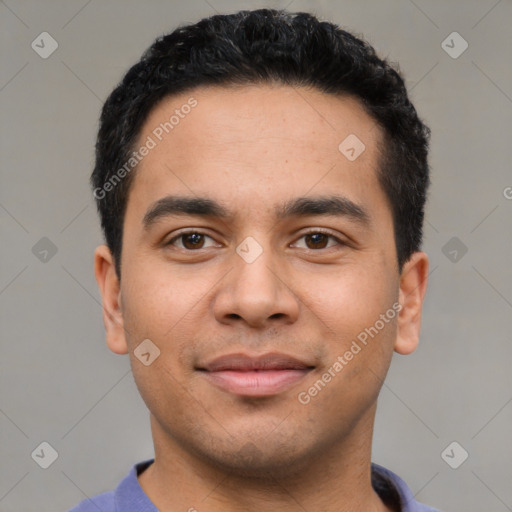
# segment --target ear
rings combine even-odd
[[[101,293],[103,305],[103,319],[105,327],[107,345],[111,351],[117,354],[128,354],[128,349],[124,329],[124,324],[121,305],[120,283],[115,268],[114,260],[110,250],[106,245],[102,245],[96,248],[94,255],[94,264],[95,276]]]
[[[400,278],[399,298],[400,310],[397,323],[397,337],[395,343],[394,350],[398,353],[404,355],[412,353],[418,347],[423,302],[427,286],[429,261],[425,252],[415,252],[408,261],[404,264]]]

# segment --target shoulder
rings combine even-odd
[[[88,498],[79,503],[77,506],[67,512],[98,512],[99,509],[103,512],[116,512],[115,499],[115,495],[113,490],[109,492],[103,493],[92,498]]]
[[[138,475],[148,467],[155,459],[151,459],[134,465],[127,476],[121,481],[115,490],[103,493],[91,498],[87,498],[79,503],[76,507],[72,508],[67,512],[120,512],[158,512],[157,510],[143,491],[138,482]]]
[[[373,463],[372,464],[372,483],[376,491],[385,501],[390,499],[394,506],[396,504],[401,512],[441,512],[429,506],[418,502],[405,482],[397,475],[388,469]]]

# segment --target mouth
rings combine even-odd
[[[285,354],[272,353],[253,357],[243,354],[233,354],[217,358],[201,367],[197,368],[211,384],[227,392],[241,396],[256,397],[272,396],[290,389],[306,376],[315,367]]]

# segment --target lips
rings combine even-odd
[[[278,394],[292,387],[306,376],[315,366],[285,354],[272,353],[253,357],[243,354],[232,354],[220,357],[197,368],[209,382],[222,390],[236,395],[257,397],[270,396]]]

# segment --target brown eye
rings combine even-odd
[[[209,236],[203,233],[193,231],[189,231],[178,235],[171,239],[166,245],[169,246],[174,246],[180,249],[189,250],[197,250],[213,246],[214,244],[207,245],[207,239],[211,240],[213,243],[213,239]]]
[[[317,250],[329,249],[334,246],[344,246],[345,244],[333,234],[329,232],[317,231],[311,231],[302,235],[293,245],[302,249]]]
[[[305,235],[306,244],[308,248],[313,249],[321,249],[326,248],[328,241],[330,237],[324,233],[314,233]]]
[[[189,233],[181,236],[182,243],[185,248],[190,249],[199,249],[203,247],[204,243],[204,235],[197,233]]]

